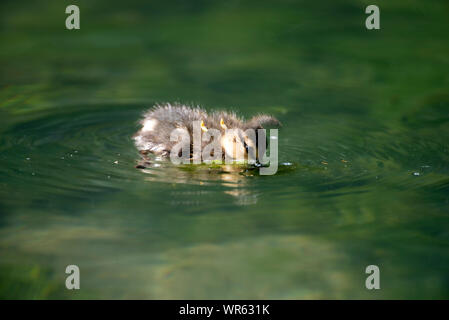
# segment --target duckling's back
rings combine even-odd
[[[207,113],[199,107],[193,108],[182,105],[176,105],[167,104],[156,106],[144,114],[144,118],[141,122],[142,127],[133,138],[138,149],[140,151],[144,153],[150,152],[159,155],[168,156],[173,145],[178,142],[174,141],[170,141],[170,137],[174,129],[185,129],[191,136],[193,131],[193,125],[194,121],[199,121],[207,117]]]

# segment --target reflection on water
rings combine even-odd
[[[149,175],[144,180],[155,182],[194,184],[208,188],[215,185],[222,185],[224,193],[235,197],[235,203],[240,205],[253,204],[257,203],[257,194],[250,190],[248,185],[247,176],[256,174],[254,172],[258,168],[245,168],[241,166],[231,165],[216,166],[200,165],[194,165],[174,166],[166,160],[148,163],[145,168],[141,171]],[[199,204],[199,202],[194,200],[177,202],[176,198],[170,203],[184,205]],[[200,197],[209,191],[201,191],[198,193],[189,193],[188,196],[192,198]]]
[[[447,19],[444,1],[433,1],[431,6],[414,0],[401,4],[383,3],[382,30],[369,33],[362,27],[364,11],[358,1],[307,3],[252,1],[148,3],[140,2],[80,1],[82,29],[70,34],[60,26],[60,4],[51,2],[39,4],[39,8],[12,1],[2,1],[0,37],[0,133],[0,298],[410,298],[449,298],[449,232],[449,160]],[[198,102],[208,108],[231,108],[247,117],[261,112],[274,114],[284,125],[279,132],[279,170],[274,176],[262,176],[249,168],[233,166],[174,166],[168,161],[156,160],[144,169],[135,169],[139,156],[131,138],[137,130],[141,113],[155,102]],[[81,291],[65,291],[65,267],[71,263],[81,267]],[[366,265],[377,264],[381,271],[381,291],[371,292],[364,287]],[[39,9],[40,19],[33,15]]]
[[[128,298],[177,299],[188,297],[199,299],[208,296],[212,298],[263,298],[268,295],[278,299],[343,297],[353,290],[347,269],[350,265],[347,257],[333,245],[310,237],[293,235],[256,237],[237,241],[231,239],[223,243],[203,243],[170,248],[160,251],[135,249],[125,253],[126,243],[133,243],[132,236],[126,229],[98,231],[87,227],[74,227],[68,232],[61,232],[61,221],[51,227],[47,227],[44,235],[38,230],[29,230],[28,234],[15,233],[3,234],[3,244],[11,246],[18,252],[35,257],[49,255],[56,258],[44,263],[59,271],[68,261],[64,258],[70,250],[70,260],[81,260],[82,282],[86,288],[95,288],[104,287],[104,297]],[[292,279],[302,282],[303,286],[287,290]],[[29,241],[30,237],[38,241],[39,247]],[[320,280],[316,279],[316,270],[319,270]],[[101,251],[101,259],[96,255]]]

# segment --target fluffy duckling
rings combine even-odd
[[[190,136],[189,144],[190,154],[190,158],[192,155],[192,145],[194,130],[194,123],[200,123],[203,133],[211,129],[215,129],[220,131],[222,135],[220,141],[222,149],[222,155],[224,160],[226,154],[232,158],[235,158],[235,149],[243,147],[245,159],[248,159],[248,146],[256,146],[257,137],[249,137],[242,133],[248,129],[254,129],[257,136],[257,129],[263,129],[268,126],[273,127],[279,127],[280,123],[277,119],[271,116],[262,114],[255,116],[247,121],[232,112],[220,111],[216,111],[208,113],[203,109],[199,107],[191,107],[179,104],[172,105],[167,103],[162,105],[156,105],[145,113],[143,118],[140,123],[142,127],[133,137],[136,146],[142,155],[150,153],[168,158],[173,147],[177,142],[170,139],[172,132],[177,129],[181,129],[186,130]],[[234,131],[239,132],[237,135],[226,135],[227,129],[241,129]],[[201,147],[203,148],[211,142],[201,140]]]

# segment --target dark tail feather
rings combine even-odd
[[[261,115],[257,115],[252,118],[247,122],[247,126],[248,128],[259,129],[274,128],[278,128],[282,126],[279,120],[278,120],[272,116],[263,114]]]

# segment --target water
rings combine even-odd
[[[381,31],[367,31],[364,27],[364,4],[358,1],[324,2],[198,2],[189,4],[182,1],[147,4],[138,2],[78,1],[81,12],[81,31],[65,31],[65,3],[2,1],[0,13],[0,233],[0,298],[191,298],[286,298],[449,298],[449,72],[447,5],[444,1],[381,3]],[[259,112],[274,114],[284,125],[279,134],[280,169],[273,177],[229,170],[183,169],[163,163],[143,171],[134,168],[139,156],[131,140],[142,112],[156,102],[199,103],[208,109],[229,108],[247,117]],[[71,263],[81,267],[81,291],[65,290],[65,267]],[[368,291],[365,287],[365,266],[378,265],[381,271],[381,291]]]

